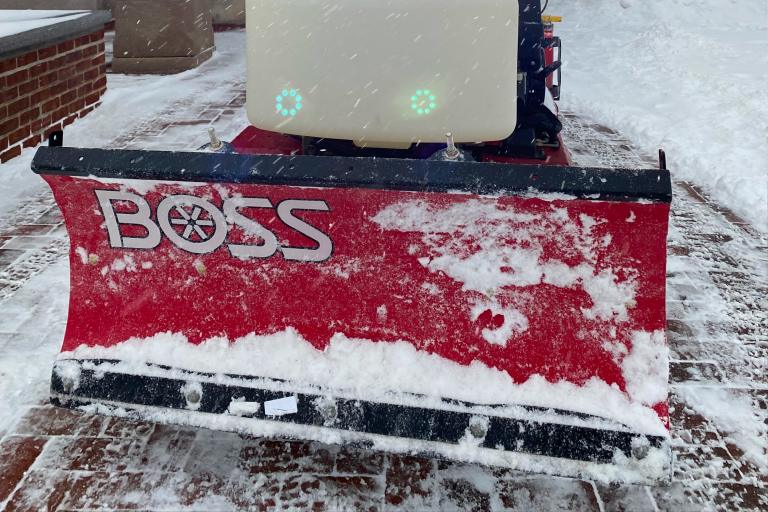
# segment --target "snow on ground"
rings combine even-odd
[[[51,362],[56,356],[63,338],[68,304],[69,267],[65,258],[61,260],[34,278],[9,301],[3,303],[3,311],[0,315],[0,433],[4,432],[16,421],[18,412],[35,396],[42,400],[48,395]],[[22,332],[26,335],[9,334]]]
[[[551,0],[547,13],[565,16],[555,31],[563,38],[564,54],[562,106],[571,111],[590,115],[600,122],[624,132],[648,154],[660,147],[666,148],[674,178],[689,180],[700,185],[716,199],[756,225],[763,233],[768,231],[768,92],[764,86],[768,66],[768,3],[763,0]]]
[[[768,471],[768,461],[766,461],[766,441],[768,437],[768,426],[761,422],[749,402],[723,388],[697,387],[680,387],[677,391],[695,411],[711,420],[723,431],[729,434],[729,440],[739,447],[750,460],[764,471]]]

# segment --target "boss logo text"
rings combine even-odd
[[[104,217],[110,244],[113,248],[140,249],[153,249],[160,244],[163,236],[183,250],[197,254],[208,254],[225,244],[231,255],[240,258],[268,258],[280,251],[286,260],[312,262],[319,262],[328,259],[333,251],[333,243],[327,235],[294,214],[300,211],[331,211],[324,200],[284,200],[275,205],[265,198],[238,197],[226,199],[221,209],[205,199],[189,195],[174,195],[165,197],[157,206],[153,220],[152,209],[149,203],[140,195],[123,191],[95,190],[96,195]],[[274,233],[241,212],[246,208],[258,208],[275,209],[279,220],[287,227],[314,241],[318,247],[313,248],[293,247],[281,245]],[[258,237],[261,241],[260,245],[229,243],[227,238],[231,224],[237,225],[250,237]],[[121,226],[141,226],[147,233],[143,236],[124,236]],[[114,205],[119,202],[126,202],[134,205],[129,213],[116,211]]]

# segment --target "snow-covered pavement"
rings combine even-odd
[[[212,510],[286,508],[449,510],[761,510],[768,506],[766,453],[768,324],[767,242],[755,229],[688,182],[676,183],[669,243],[668,331],[672,350],[672,426],[676,457],[672,485],[650,488],[635,486],[605,487],[589,482],[535,476],[417,457],[394,456],[359,448],[247,438],[232,434],[96,417],[55,409],[45,405],[50,368],[61,341],[66,320],[68,274],[66,238],[57,209],[44,185],[28,171],[31,152],[0,169],[14,195],[6,202],[0,222],[0,508],[23,510],[46,508],[67,510],[137,508],[156,510]],[[135,148],[189,149],[205,142],[205,128],[211,123],[227,139],[245,124],[241,45],[243,33],[217,34],[220,55],[200,69],[175,77],[111,78],[110,88],[122,94],[105,97],[105,105],[73,126],[66,136],[66,144]],[[653,165],[620,134],[577,114],[566,115],[568,142],[578,163],[632,167]],[[682,164],[672,156],[669,163],[674,175]]]
[[[697,183],[717,201],[753,223],[763,232],[768,231],[768,96],[764,83],[768,64],[768,3],[761,0],[551,0],[547,12],[565,16],[555,31],[563,38],[564,84],[563,105],[570,110],[594,117],[598,121],[621,131],[647,153],[663,146],[677,163],[676,177]]]

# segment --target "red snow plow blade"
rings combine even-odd
[[[52,398],[57,404],[162,421],[251,433],[341,442],[363,441],[388,451],[431,453],[448,458],[568,476],[641,482],[665,479],[669,460],[665,323],[665,249],[671,189],[668,172],[363,158],[258,156],[59,148],[40,148],[32,166],[51,185],[71,239],[69,319],[61,353],[52,376]]]

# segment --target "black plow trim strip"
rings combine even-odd
[[[63,147],[40,147],[34,157],[32,168],[37,174],[85,176],[114,179],[156,180],[319,187],[377,189],[428,192],[447,192],[452,191],[479,194],[519,195],[533,191],[564,194],[590,200],[671,202],[672,195],[669,170],[641,170],[525,165],[492,163],[321,156],[247,155],[197,152],[172,152],[129,150],[86,149]]]
[[[229,404],[235,399],[259,403],[295,395],[298,401],[298,413],[281,416],[265,416],[263,407],[247,417],[254,421],[266,419],[316,427],[321,427],[455,445],[469,435],[471,425],[476,424],[480,417],[485,425],[477,439],[478,445],[484,448],[598,463],[611,463],[616,449],[633,459],[633,440],[659,449],[664,443],[664,438],[619,430],[603,429],[497,416],[488,413],[488,406],[480,413],[437,409],[334,397],[328,394],[293,393],[259,388],[266,380],[237,376],[242,386],[204,381],[212,375],[186,371],[150,364],[154,374],[168,373],[169,377],[128,374],[109,370],[109,364],[117,361],[93,360],[64,360],[56,366],[77,364],[81,374],[76,386],[63,380],[61,373],[54,368],[51,386],[54,404],[66,407],[77,407],[88,403],[110,402],[130,410],[132,405],[157,407],[184,411],[228,415]],[[199,382],[202,391],[198,409],[189,410],[185,390],[189,382]],[[316,405],[334,403],[332,419]],[[519,406],[522,410],[539,414],[544,409]],[[445,402],[466,406],[471,409],[472,405],[462,402]],[[582,414],[570,414],[574,418],[590,418]],[[553,414],[569,414],[562,411],[547,410]],[[273,380],[284,385],[290,383]]]

